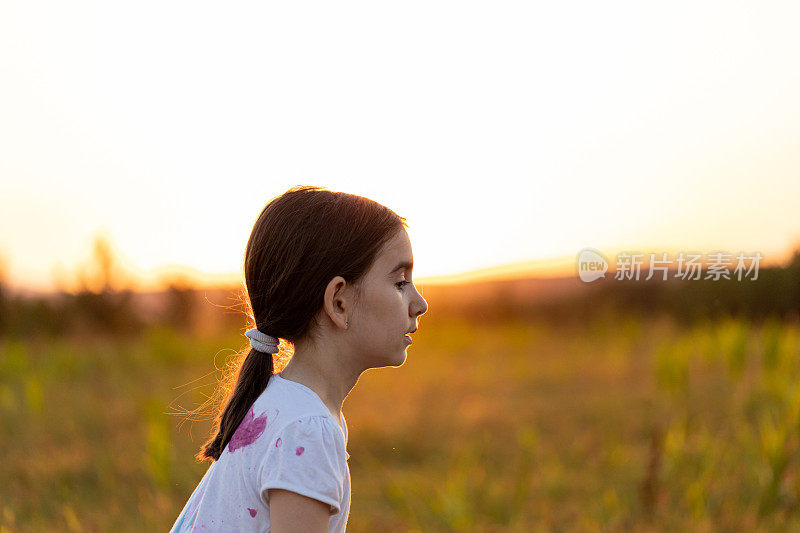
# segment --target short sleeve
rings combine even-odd
[[[269,505],[269,488],[285,489],[329,504],[331,515],[340,512],[340,503],[343,499],[345,475],[338,457],[335,431],[339,431],[326,416],[312,416],[293,421],[277,434],[270,443],[260,468],[260,489],[261,497],[265,504]]]

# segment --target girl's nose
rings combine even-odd
[[[428,304],[422,295],[417,292],[418,298],[415,303],[416,305],[414,308],[414,316],[418,316],[424,314],[428,309]]]

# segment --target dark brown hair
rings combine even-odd
[[[316,327],[315,318],[322,306],[325,289],[332,278],[338,275],[357,287],[363,276],[370,268],[382,246],[407,224],[405,219],[379,203],[357,195],[331,191],[321,187],[297,186],[268,202],[256,220],[247,244],[244,261],[244,272],[247,297],[254,326],[264,333],[279,338],[281,351],[287,348],[285,341],[292,344],[312,333]],[[214,434],[202,447],[196,458],[202,461],[218,459],[251,406],[264,390],[275,369],[272,355],[251,348],[241,362],[229,366],[229,372],[218,390],[218,396],[224,397],[214,423]]]

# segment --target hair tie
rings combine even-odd
[[[253,328],[244,333],[250,340],[251,347],[260,352],[272,354],[279,352],[278,345],[278,338],[265,334],[256,328]]]

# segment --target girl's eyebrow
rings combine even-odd
[[[389,273],[392,274],[396,272],[401,269],[413,269],[413,262],[407,261],[402,261]]]

